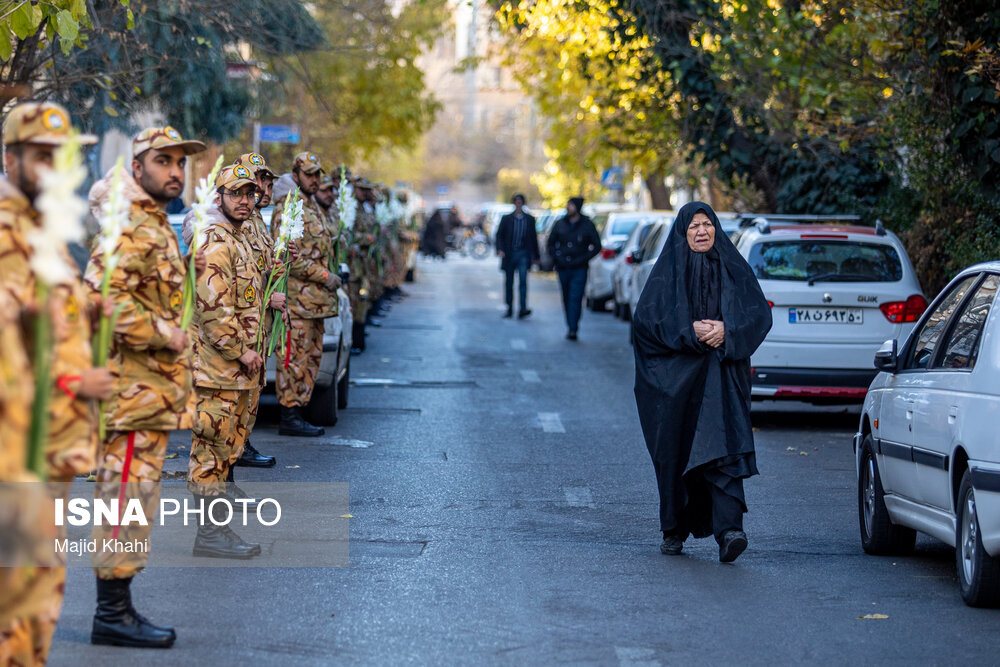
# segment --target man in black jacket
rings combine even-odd
[[[501,268],[505,273],[505,293],[507,308],[504,318],[510,318],[513,314],[513,288],[515,271],[519,276],[519,306],[518,319],[523,319],[532,313],[527,307],[527,275],[531,264],[538,262],[540,258],[534,217],[524,211],[525,197],[517,193],[513,199],[515,211],[502,217],[497,231],[496,242],[497,253],[501,259]]]
[[[561,287],[568,331],[566,339],[577,341],[578,324],[582,311],[582,304],[587,277],[589,261],[601,251],[600,236],[589,217],[582,215],[583,197],[570,198],[567,207],[567,215],[555,223],[548,237],[547,248],[549,255],[554,261]]]

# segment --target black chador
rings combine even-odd
[[[742,515],[747,511],[742,480],[757,473],[750,415],[750,358],[771,327],[771,312],[753,272],[721,228],[717,217],[709,205],[696,201],[683,207],[675,219],[667,242],[650,275],[634,313],[635,395],[643,433],[655,470],[660,499],[660,522],[664,537],[664,553],[679,553],[684,538],[714,535],[722,546],[725,535],[740,533],[745,549],[746,538],[742,531]],[[695,252],[688,242],[687,231],[696,213],[707,215],[715,229],[714,245],[706,252]],[[716,348],[700,341],[692,323],[716,319],[724,324],[724,343]],[[671,538],[676,550],[667,551]]]

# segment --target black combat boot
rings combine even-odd
[[[248,440],[245,445],[243,452],[236,462],[235,466],[254,467],[273,467],[276,463],[275,457],[261,454]]]
[[[244,503],[235,503],[236,499],[249,500],[245,503],[247,508],[256,510],[259,500],[243,490],[235,483],[234,476],[233,467],[230,467],[227,472],[226,483],[226,495],[230,497],[230,501],[233,503],[234,511],[241,509]]]
[[[199,525],[193,549],[194,556],[245,560],[257,555],[260,549],[259,545],[252,545],[242,542],[228,526],[216,526],[208,516],[210,503],[219,496],[202,496],[194,494],[195,501],[202,503],[206,513],[204,518]],[[216,521],[220,523],[225,519],[225,510],[218,502],[212,510]]]
[[[286,435],[304,437],[316,437],[325,434],[325,429],[321,427],[315,426],[305,421],[301,414],[301,408],[297,406],[289,407],[281,406],[280,412],[279,435]]]
[[[91,640],[91,644],[151,648],[170,648],[176,639],[176,634],[172,628],[154,625],[136,611],[132,605],[130,593],[131,578],[125,579],[97,579],[97,606],[93,620]]]

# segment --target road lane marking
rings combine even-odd
[[[492,300],[495,300],[500,298],[500,293],[495,291],[491,291],[487,293],[487,297]]]
[[[526,382],[540,382],[540,378],[537,372],[533,370],[521,370],[520,372],[522,379]]]
[[[538,417],[544,432],[555,433],[565,433],[565,430],[562,424],[558,413],[539,412]]]
[[[568,505],[572,507],[585,507],[593,509],[595,506],[591,492],[588,487],[565,487],[564,494]]]
[[[369,448],[375,444],[372,442],[346,438],[339,436],[337,436],[325,443],[325,444],[355,448]]]
[[[620,665],[623,667],[658,667],[662,664],[655,658],[655,650],[647,648],[615,647],[615,651]]]
[[[527,345],[524,339],[515,338],[510,340],[510,344],[512,349],[519,350],[527,350]]]

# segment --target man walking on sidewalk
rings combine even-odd
[[[504,318],[511,318],[513,314],[513,290],[515,271],[519,277],[519,306],[518,319],[523,319],[532,313],[527,307],[527,275],[532,263],[537,263],[540,259],[535,223],[535,218],[524,210],[525,198],[523,194],[516,194],[513,199],[515,211],[502,217],[498,228],[496,241],[497,253],[501,259],[501,268],[505,273],[505,293],[507,308]]]
[[[555,223],[549,236],[547,246],[549,256],[553,258],[558,275],[561,288],[568,332],[566,336],[568,340],[577,340],[578,326],[582,310],[582,304],[587,277],[589,261],[601,251],[600,236],[589,217],[582,215],[583,197],[570,198],[567,207],[567,214]]]

